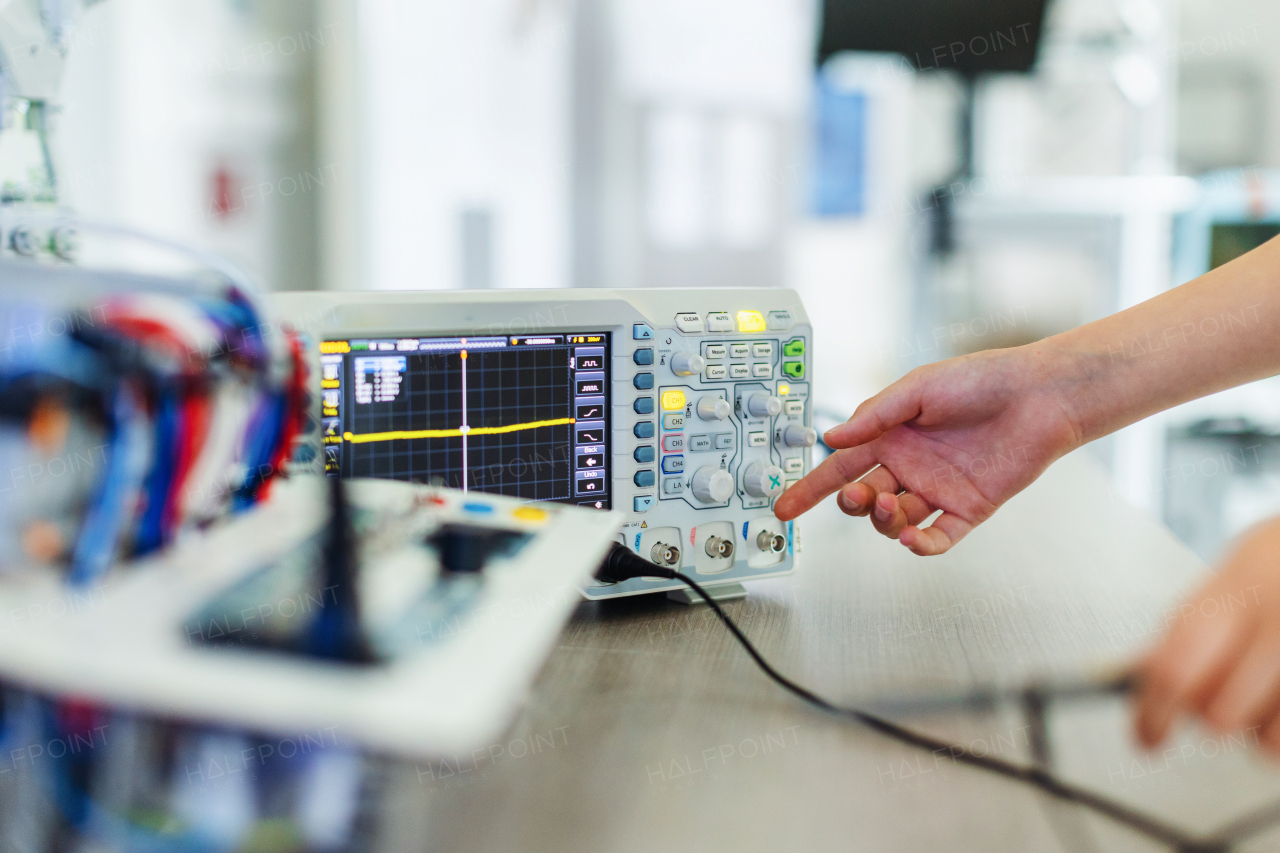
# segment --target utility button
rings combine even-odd
[[[708,360],[717,360],[724,359],[726,355],[726,346],[710,344],[706,346],[705,357]]]
[[[756,378],[772,378],[772,365],[767,363],[754,363],[752,366],[752,376]]]

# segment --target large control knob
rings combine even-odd
[[[775,417],[782,411],[782,402],[778,397],[771,395],[766,392],[757,392],[750,395],[747,401],[747,409],[750,415],[757,417]]]
[[[711,421],[725,420],[731,413],[732,409],[727,399],[717,396],[708,395],[702,397],[697,403],[697,413],[701,419]]]
[[[817,435],[815,428],[794,424],[787,427],[783,433],[783,440],[786,445],[792,447],[811,447],[816,443]]]
[[[744,475],[744,487],[749,494],[755,497],[775,498],[784,491],[783,471],[775,465],[759,462],[755,462],[748,466]]]
[[[689,376],[701,374],[705,367],[705,360],[698,354],[681,352],[673,355],[670,361],[670,366],[673,373],[679,376]]]
[[[696,498],[703,503],[719,504],[729,500],[734,491],[734,479],[728,471],[714,466],[704,466],[695,473],[692,480],[692,490]]]

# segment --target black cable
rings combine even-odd
[[[1260,831],[1266,824],[1280,819],[1280,804],[1263,809],[1204,838],[1197,838],[1171,825],[1103,796],[1059,779],[1043,766],[1031,767],[973,753],[963,747],[917,732],[865,711],[837,706],[779,673],[760,653],[709,593],[687,575],[649,562],[619,543],[615,543],[596,573],[597,580],[614,583],[638,577],[657,577],[681,581],[701,597],[765,674],[781,686],[810,704],[835,715],[853,720],[896,741],[934,753],[946,751],[956,763],[977,767],[1031,786],[1057,799],[1083,806],[1169,846],[1180,853],[1206,853],[1231,850],[1233,841]],[[1024,706],[1043,712],[1044,696],[1033,690],[1024,691]],[[1035,745],[1036,761],[1048,760],[1047,738]],[[1131,685],[1130,679],[1120,679],[1115,685]]]

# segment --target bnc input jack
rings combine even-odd
[[[767,530],[762,530],[756,538],[756,543],[759,550],[772,553],[781,553],[786,547],[786,537],[778,533],[773,533]]]
[[[659,566],[670,567],[679,565],[681,555],[679,547],[659,542],[652,547],[650,554],[651,561]]]
[[[705,549],[707,555],[713,558],[731,558],[734,552],[734,546],[732,541],[716,536],[711,536],[706,540]]]

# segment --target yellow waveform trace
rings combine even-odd
[[[405,430],[360,434],[346,432],[342,435],[345,441],[356,444],[404,439],[459,437],[465,433],[461,427],[450,429]],[[550,426],[573,424],[577,422],[575,417],[567,417],[493,427],[471,427],[465,431],[467,436],[502,434]]]

